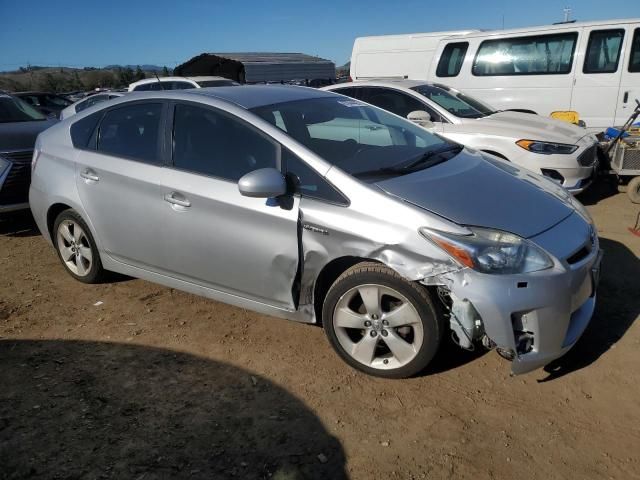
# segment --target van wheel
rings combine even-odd
[[[69,209],[60,213],[54,223],[53,238],[59,258],[68,273],[76,279],[84,283],[98,283],[103,280],[105,275],[95,241],[87,225],[76,211]]]
[[[376,263],[359,263],[346,271],[333,283],[323,303],[323,326],[329,341],[338,354],[352,367],[374,376],[389,378],[405,378],[420,372],[428,365],[436,353],[441,342],[444,329],[443,319],[437,313],[426,289],[417,283],[407,281],[390,268]]]
[[[626,192],[632,203],[640,204],[640,176],[633,178],[627,185]]]

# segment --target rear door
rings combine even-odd
[[[621,58],[626,32],[624,26],[617,26],[610,27],[585,27],[582,32],[579,51],[583,53],[578,58],[571,105],[571,109],[579,113],[580,119],[584,121],[589,129],[602,129],[612,125],[615,116],[621,79],[622,63]]]
[[[277,199],[250,198],[240,195],[237,182],[245,174],[257,169],[269,167],[281,168],[281,146],[248,123],[222,110],[189,102],[176,102],[171,108],[173,114],[172,131],[173,170],[166,179],[162,193],[165,222],[166,265],[172,275],[184,280],[231,294],[287,309],[294,309],[293,290],[299,262],[299,233],[298,228],[299,198],[293,196],[284,202]]]
[[[163,160],[162,145],[160,133],[163,127],[166,104],[160,100],[129,103],[107,110],[99,124],[90,149],[79,150],[76,156],[76,184],[83,205],[103,250],[112,257],[124,263],[146,269],[157,271],[162,269],[166,256],[162,240],[166,226],[167,213],[162,197],[162,181],[166,171]]]
[[[616,112],[615,125],[623,125],[631,114],[636,106],[636,100],[640,100],[640,24],[626,26],[627,34],[626,33],[627,40],[625,46],[622,64],[621,80]]]

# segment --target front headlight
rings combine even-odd
[[[564,144],[558,143],[546,142],[523,139],[517,141],[516,144],[522,148],[533,153],[544,154],[548,155],[551,154],[569,154],[573,153],[578,149],[577,145]]]
[[[516,235],[502,231],[480,228],[468,228],[474,233],[470,235],[458,235],[426,228],[420,228],[420,233],[445,251],[461,264],[482,273],[495,274],[515,274],[528,273],[547,269],[553,267],[553,261],[543,250],[531,242]]]

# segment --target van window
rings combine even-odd
[[[468,47],[468,42],[460,42],[458,43],[449,43],[444,49],[436,70],[436,75],[439,77],[454,77],[458,75],[461,69]]]
[[[569,33],[490,40],[482,42],[475,59],[472,72],[476,76],[534,75],[561,74],[571,73],[574,52],[578,36],[576,32]]]
[[[629,67],[629,72],[640,72],[640,28],[635,30],[632,44],[631,51]]]
[[[612,73],[617,71],[620,53],[624,35],[624,29],[617,29],[615,30],[606,30],[592,31],[590,35],[583,68],[583,73]]]

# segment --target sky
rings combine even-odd
[[[547,24],[563,20],[563,9],[568,6],[572,9],[571,18],[580,21],[640,17],[640,0],[618,0],[608,3],[601,0],[460,0],[453,1],[413,0],[213,0],[112,0],[105,2],[86,0],[0,0],[0,71],[13,70],[28,64],[78,67],[117,64],[150,64],[173,67],[202,52],[278,51],[307,53],[332,60],[339,66],[349,61],[354,38],[359,36],[466,29],[497,29]]]

